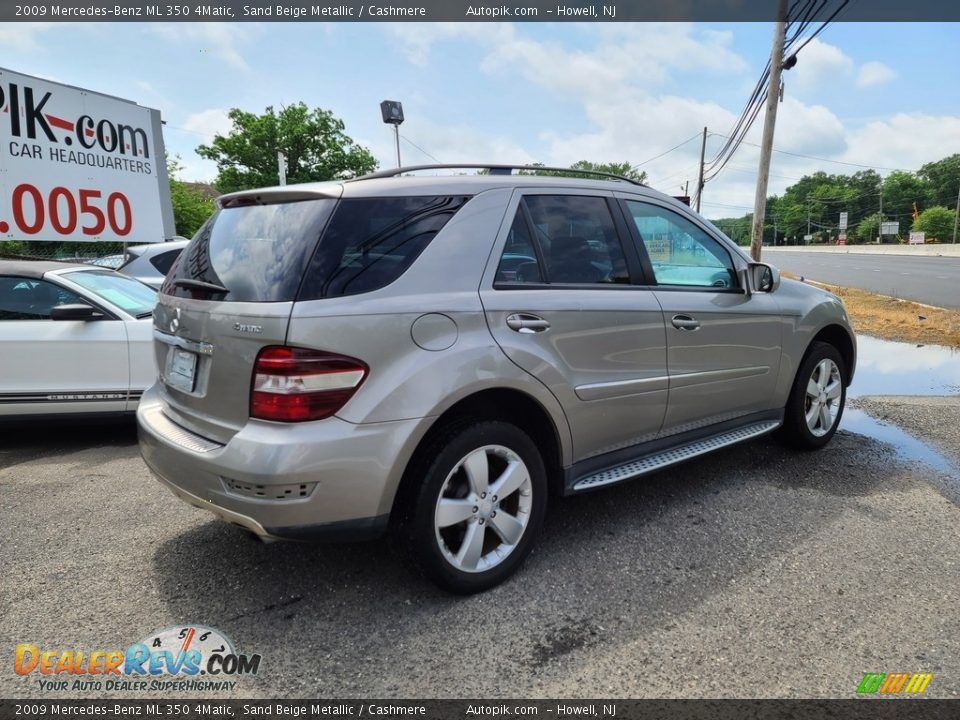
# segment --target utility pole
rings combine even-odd
[[[776,117],[780,98],[780,86],[783,67],[783,57],[787,11],[787,0],[778,0],[777,20],[775,24],[770,64],[770,73],[763,133],[762,138],[751,240],[751,257],[758,262],[761,256],[767,190]]]
[[[960,222],[960,188],[958,188],[958,194],[956,211],[955,216],[955,223],[953,233],[953,243],[956,244],[957,242],[958,228],[958,222]]]
[[[277,151],[279,186],[285,186],[286,184],[287,160],[284,152],[280,150]]]
[[[394,123],[396,150],[396,156],[397,168],[402,168],[400,146],[399,125]]]
[[[708,132],[707,127],[704,127],[703,132],[698,178],[696,210],[699,213],[701,209],[701,198],[704,185],[704,171],[705,149]]]
[[[883,214],[882,193],[882,180],[881,185],[879,196],[879,213],[878,236],[877,243],[880,244],[882,243],[882,227],[884,220]]]

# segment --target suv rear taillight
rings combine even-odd
[[[262,349],[256,360],[251,390],[250,413],[251,418],[285,422],[299,422],[327,418],[337,412],[351,397],[366,377],[369,369],[366,364],[353,358],[317,350],[285,346],[270,346]]]

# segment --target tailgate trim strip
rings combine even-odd
[[[205,356],[209,356],[213,354],[214,350],[214,346],[207,342],[195,341],[163,332],[154,328],[153,333],[154,339],[167,345],[174,346]]]
[[[142,412],[142,418],[156,434],[170,442],[197,453],[204,453],[221,448],[225,446],[196,434],[175,423],[166,416],[160,407],[151,407]]]

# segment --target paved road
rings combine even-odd
[[[944,257],[915,257],[895,255],[877,255],[775,250],[764,254],[764,259],[784,270],[813,280],[858,288],[941,307],[960,308],[960,258]]]
[[[37,675],[18,677],[11,671],[13,645],[28,641],[49,649],[111,650],[125,647],[158,629],[196,622],[223,630],[243,652],[263,654],[260,676],[243,679],[231,694],[240,697],[851,697],[864,672],[933,672],[927,696],[960,696],[960,509],[922,465],[901,462],[888,446],[844,430],[821,452],[795,454],[768,438],[703,458],[649,479],[562,501],[552,508],[538,548],[513,580],[471,599],[451,597],[412,575],[386,542],[332,547],[261,542],[176,500],[149,476],[138,454],[130,425],[5,432],[0,437],[0,608],[0,698],[118,696],[120,692],[39,692]]]

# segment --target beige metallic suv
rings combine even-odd
[[[831,293],[780,278],[775,268],[752,261],[710,223],[664,194],[620,178],[579,179],[510,174],[516,168],[493,167],[488,174],[424,177],[397,170],[348,181],[254,190],[220,197],[220,208],[184,251],[167,277],[153,318],[159,381],[144,395],[138,410],[142,453],[151,470],[181,498],[265,538],[358,538],[375,536],[392,526],[424,571],[452,592],[475,592],[499,583],[515,571],[535,542],[549,497],[589,491],[636,478],[704,453],[781,429],[786,439],[805,449],[823,446],[837,429],[855,363],[855,342],[842,303]]]

